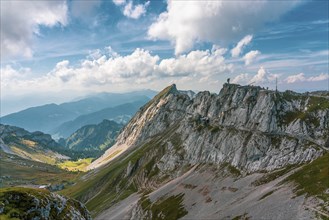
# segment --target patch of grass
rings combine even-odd
[[[76,209],[85,218],[89,215],[85,209],[80,205],[80,203],[71,199],[67,199],[65,202],[54,194],[46,190],[27,188],[13,187],[11,188],[0,189],[0,205],[3,209],[3,211],[0,215],[0,219],[42,219],[43,215],[48,215],[46,218],[50,220],[53,219],[70,219],[73,217],[71,213],[72,209]],[[58,209],[60,206],[62,210]],[[48,210],[49,212],[45,211]]]
[[[292,122],[298,118],[301,118],[303,114],[301,111],[295,110],[297,111],[293,111],[285,112],[285,113],[282,117],[281,119],[283,120],[281,122],[286,125],[290,124]]]
[[[64,169],[70,171],[86,171],[86,167],[92,162],[93,158],[86,158],[84,159],[80,159],[76,161],[65,161],[58,164],[56,165],[62,169]]]
[[[282,116],[282,123],[287,125],[296,120],[297,119],[301,119],[299,120],[304,121],[315,126],[319,126],[320,124],[320,123],[319,119],[312,115],[312,112],[308,111],[303,112],[298,110],[293,111],[287,112]]]
[[[213,126],[215,127],[211,127],[210,132],[215,133],[220,131],[220,128],[217,126]]]
[[[329,109],[329,101],[328,99],[324,97],[310,96],[310,99],[308,105],[309,105],[308,110],[309,111],[311,112],[320,110],[324,110]]]
[[[318,111],[323,110],[329,109],[329,101],[328,99],[324,97],[308,96],[300,96],[294,95],[291,93],[283,93],[283,100],[288,101],[296,100],[301,99],[304,103],[308,98],[307,109],[305,110],[296,110],[288,112],[281,116],[281,123],[287,125],[296,120],[299,119],[309,124],[313,124],[315,126],[319,126],[320,122],[318,118],[314,116],[314,113]]]
[[[184,216],[188,213],[184,207],[182,203],[184,198],[184,194],[180,194],[178,195],[173,196],[166,198],[164,197],[153,203],[149,200],[150,199],[146,197],[145,196],[141,202],[141,206],[144,211],[146,211],[150,212],[153,220],[175,219],[178,219]]]
[[[143,210],[145,210],[151,206],[152,204],[151,200],[145,195],[144,195],[139,202],[140,202],[140,204]]]
[[[122,151],[123,150],[117,150],[115,151],[106,158],[105,160],[109,160],[114,157]]]
[[[170,140],[173,145],[176,152],[177,153],[182,149],[182,145],[183,141],[181,139],[181,135],[176,133],[174,133],[170,138]]]
[[[238,188],[230,187],[227,188],[227,189],[232,192],[234,192],[238,191]]]
[[[37,149],[32,149],[28,147],[25,146],[23,147],[27,149],[22,149],[22,147],[17,145],[14,145],[10,146],[11,150],[16,154],[21,156],[21,157],[36,161],[44,162],[45,163],[54,165],[55,164],[57,160],[54,156],[55,155],[47,154],[43,151],[41,151]]]
[[[262,196],[259,200],[259,201],[265,198],[274,193],[274,191],[271,191],[267,193]]]
[[[306,194],[306,196],[315,196],[320,198],[325,201],[329,201],[329,195],[324,192],[329,189],[329,153],[327,153],[310,163],[305,165],[299,170],[285,179],[284,182],[294,182],[296,185],[295,191],[297,195],[302,195]]]
[[[160,171],[160,170],[156,165],[155,167],[156,161],[157,158],[155,157],[153,157],[145,166],[146,175],[149,177],[152,177],[157,175]]]
[[[235,167],[231,165],[228,165],[227,167],[230,173],[236,176],[240,176],[241,174],[240,170]]]
[[[36,185],[59,184],[67,184],[76,180],[80,174],[76,172],[69,172],[61,169],[55,166],[25,159],[19,157],[14,155],[9,155],[4,153],[0,151],[0,188],[5,187],[21,185]]]
[[[255,186],[259,186],[265,184],[266,184],[282,176],[290,171],[297,166],[295,165],[289,165],[284,168],[279,170],[273,171],[270,173],[264,175],[258,179],[251,183],[251,184]]]
[[[203,125],[199,124],[196,129],[199,133],[200,132],[205,128]]]
[[[24,139],[20,142],[26,146],[27,146],[31,148],[32,148],[36,147],[37,143],[33,141],[29,140],[24,140]]]
[[[241,175],[241,174],[240,170],[230,164],[231,163],[226,162],[221,165],[222,168],[226,168],[228,172],[234,176],[236,176],[236,177]]]
[[[186,189],[193,189],[197,187],[197,185],[187,184],[182,184],[182,186]]]
[[[247,216],[247,213],[242,214],[244,215],[235,216],[232,220],[248,220],[251,218]]]
[[[280,98],[286,101],[290,101],[299,100],[304,101],[308,98],[307,97],[306,95],[302,95],[298,93],[288,90],[279,94]]]
[[[276,136],[271,136],[271,145],[275,147],[275,148],[279,148],[282,141],[282,139],[280,137]]]

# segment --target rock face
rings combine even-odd
[[[260,87],[250,86],[242,86],[235,84],[225,84],[219,94],[212,94],[208,92],[199,92],[192,100],[188,95],[180,93],[174,85],[168,87],[161,92],[138,112],[121,133],[118,137],[116,144],[90,166],[90,169],[104,165],[115,158],[128,149],[132,149],[153,137],[161,135],[164,140],[166,152],[158,162],[157,167],[161,170],[172,170],[178,165],[193,165],[203,163],[227,163],[245,172],[253,172],[263,170],[271,170],[283,167],[289,164],[297,164],[315,159],[323,154],[327,150],[326,143],[329,137],[329,102],[328,97],[310,94],[300,94],[292,92],[278,92],[265,90]],[[166,136],[161,134],[171,129],[170,135]],[[177,147],[181,148],[180,153],[176,152]]]
[[[36,219],[55,220],[59,219],[76,220],[91,220],[91,217],[88,211],[83,204],[77,201],[72,199],[68,199],[62,196],[45,190],[41,190],[25,188],[5,188],[0,190],[0,219],[9,219],[13,218],[18,219]]]
[[[328,216],[329,198],[327,192],[328,159],[329,103],[328,97],[317,94],[300,94],[288,91],[283,93],[265,90],[259,87],[225,84],[219,94],[212,94],[208,92],[200,92],[193,98],[178,91],[175,85],[167,87],[137,112],[117,138],[116,144],[90,166],[91,171],[86,174],[82,180],[64,193],[83,202],[89,207],[92,214],[98,219],[116,218],[121,219],[240,219],[248,218],[255,219],[313,219],[317,216]]]

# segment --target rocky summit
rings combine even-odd
[[[120,133],[115,144],[89,166],[89,172],[75,185],[63,191],[64,194],[83,201],[96,219],[265,219],[301,219],[324,218],[329,216],[328,154],[329,100],[327,94],[309,93],[301,94],[289,91],[284,92],[272,91],[256,86],[243,86],[235,84],[225,84],[218,95],[207,92],[200,92],[192,97],[183,92],[179,92],[174,84],[167,87],[140,109]]]
[[[169,129],[174,130],[173,135],[168,137],[167,148],[170,149],[174,147],[175,143],[179,145],[184,156],[181,160],[174,151],[168,151],[165,157],[161,159],[163,169],[172,169],[178,164],[221,163],[226,162],[243,171],[250,172],[265,170],[272,170],[283,167],[289,164],[297,164],[313,160],[329,149],[329,96],[324,96],[305,94],[300,94],[288,91],[284,92],[269,91],[257,86],[242,86],[235,84],[225,84],[219,94],[212,94],[208,92],[200,92],[192,100],[188,95],[178,92],[175,85],[171,85],[160,93],[139,111],[118,137],[116,145],[110,149],[105,155],[93,163],[89,168],[94,168],[106,163],[118,156],[125,150],[136,146],[144,141]]]

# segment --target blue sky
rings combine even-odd
[[[47,102],[60,102],[90,93],[106,91],[114,92],[143,89],[160,90],[169,84],[176,83],[179,89],[207,90],[217,93],[228,77],[235,83],[260,85],[266,87],[274,88],[277,77],[280,90],[290,89],[298,91],[315,90],[329,90],[328,70],[328,12],[329,8],[328,1],[267,1],[136,1],[122,0],[104,1],[100,0],[78,1],[9,1],[1,1],[1,87],[2,115],[19,108],[4,109],[3,103],[13,106],[13,102],[33,97],[35,102],[22,102],[20,108]]]

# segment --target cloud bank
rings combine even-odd
[[[60,90],[67,88],[83,89],[96,87],[104,85],[137,84],[149,83],[155,80],[159,80],[167,78],[191,78],[198,79],[225,73],[231,73],[234,65],[226,63],[224,56],[227,50],[215,46],[210,50],[197,50],[174,58],[162,59],[157,55],[153,55],[147,50],[137,48],[130,54],[123,56],[116,53],[109,47],[102,51],[98,50],[92,51],[85,60],[82,60],[78,66],[71,66],[69,60],[64,60],[58,63],[50,72],[43,76],[36,78],[26,78],[22,72],[15,70],[9,65],[2,69],[3,77],[1,84],[3,90],[10,91],[17,90],[18,87],[21,91],[34,89],[39,91]]]
[[[68,22],[68,18],[67,13],[68,9],[66,1],[1,1],[1,52],[3,60],[9,59],[13,57],[32,57],[33,53],[32,44],[33,46],[33,36],[39,34],[39,27],[41,26],[52,27],[56,25],[66,26]]]
[[[301,1],[271,1],[269,0],[259,1],[176,1],[168,0],[167,10],[159,15],[156,21],[149,27],[148,35],[151,39],[170,40],[175,47],[175,54],[177,55],[190,50],[198,42],[209,42],[219,44],[229,43],[249,34],[253,33],[260,28],[266,23],[274,21],[293,8]]]
[[[321,74],[316,76],[306,77],[304,73],[299,73],[299,74],[288,76],[284,81],[290,84],[292,83],[301,82],[315,82],[319,81],[328,80],[329,78],[329,74],[327,74],[321,73]]]
[[[283,84],[281,83],[288,84],[297,84],[303,82],[319,82],[329,80],[329,74],[327,73],[321,73],[317,75],[306,77],[304,73],[301,73],[293,75],[288,76],[284,78],[282,74],[275,74],[271,73],[263,67],[260,67],[256,74],[250,74],[246,73],[240,74],[233,78],[232,83],[245,84],[266,85],[274,85],[276,80],[278,80],[278,83]]]
[[[233,78],[232,82],[234,83],[243,84],[247,84],[262,85],[271,83],[275,82],[276,78],[280,77],[280,75],[271,73],[263,67],[260,67],[255,75],[250,74],[246,73],[240,74]]]

